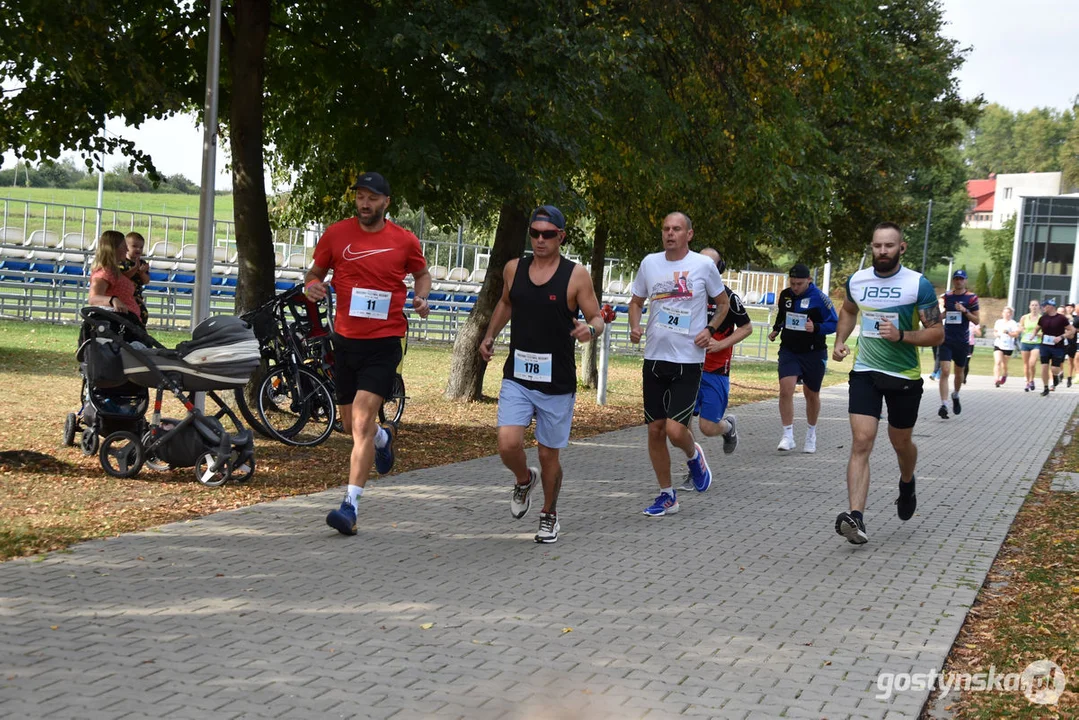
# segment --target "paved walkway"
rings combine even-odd
[[[708,494],[684,493],[680,515],[652,520],[639,513],[656,493],[641,427],[592,438],[567,448],[561,540],[551,547],[532,543],[539,511],[515,522],[508,511],[510,477],[493,457],[390,477],[362,501],[360,538],[343,538],[325,527],[322,516],[341,499],[338,491],[280,501],[75,547],[70,552],[0,564],[0,716],[13,718],[232,717],[468,718],[801,717],[916,718],[929,693],[908,691],[878,701],[877,674],[939,670],[1024,497],[1079,399],[1079,389],[1043,398],[974,378],[964,393],[964,414],[946,422],[935,417],[935,394],[927,393],[915,434],[921,450],[917,516],[903,524],[895,517],[897,467],[882,424],[867,519],[870,544],[851,547],[832,531],[835,514],[846,507],[844,471],[849,445],[845,387],[825,390],[818,454],[777,454],[778,419],[774,401],[739,408],[741,444],[734,456],[723,456],[718,438],[705,444],[718,479]],[[1006,418],[997,442],[986,432]]]

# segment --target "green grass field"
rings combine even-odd
[[[953,269],[967,268],[970,284],[972,287],[980,266],[984,261],[989,267],[989,257],[983,242],[985,230],[980,229],[963,229],[961,232],[966,242],[963,248],[959,250],[954,260]],[[947,261],[940,261],[943,262],[926,273],[931,282],[938,288],[947,288]],[[992,273],[992,267],[988,269]]]
[[[199,195],[171,193],[128,193],[105,191],[103,195],[102,208],[109,210],[132,213],[145,213],[178,217],[197,218],[199,213]],[[0,189],[0,199],[10,199],[46,203],[55,203],[96,209],[97,195],[96,190],[8,187]],[[233,217],[233,197],[229,194],[215,196],[215,219],[231,221]]]

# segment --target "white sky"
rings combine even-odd
[[[972,47],[958,75],[962,97],[969,98],[982,94],[988,102],[996,102],[1013,110],[1029,110],[1036,107],[1070,108],[1079,91],[1075,46],[1079,41],[1079,0],[941,0],[946,22],[944,34],[959,41],[961,47]],[[151,121],[136,129],[126,127],[120,119],[109,121],[108,130],[134,141],[151,155],[160,170],[166,175],[181,173],[196,183],[201,183],[202,129],[193,116],[182,116],[163,121]],[[228,139],[219,137],[216,187],[221,190],[231,187],[224,151]],[[9,152],[4,157],[4,166],[9,167],[15,157]],[[107,159],[106,168],[122,161],[121,157]]]

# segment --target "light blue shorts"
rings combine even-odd
[[[559,449],[568,446],[575,402],[575,393],[551,395],[527,388],[511,380],[504,378],[500,389],[497,418],[497,426],[519,426],[528,428],[534,416],[536,421],[535,437],[540,444],[548,448]]]
[[[698,393],[695,412],[702,419],[717,423],[722,419],[726,412],[729,396],[729,376],[706,372],[702,372],[700,386]]]

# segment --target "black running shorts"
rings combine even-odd
[[[643,392],[645,419],[647,424],[662,419],[670,419],[687,426],[691,420],[699,389],[702,369],[702,363],[691,363],[687,364],[645,359],[643,367]]]
[[[849,378],[849,397],[848,410],[850,414],[865,415],[880,419],[883,405],[887,404],[889,425],[897,429],[907,429],[915,426],[923,389],[923,382],[921,378],[915,380],[897,377],[874,371],[851,371]]]
[[[338,403],[342,405],[353,404],[357,391],[364,390],[380,396],[385,399],[392,396],[394,379],[403,354],[402,338],[394,337],[371,339],[354,339],[335,336],[333,341],[335,382]]]
[[[1042,344],[1039,349],[1040,355],[1040,361],[1042,365],[1050,364],[1054,367],[1061,367],[1066,354],[1066,350],[1063,346],[1057,345],[1046,345]]]

